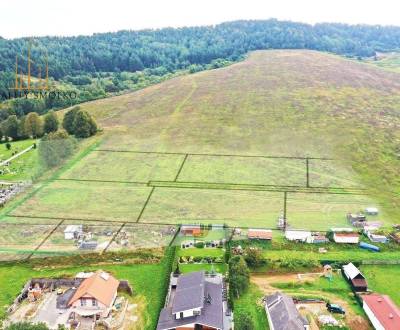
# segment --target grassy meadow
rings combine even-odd
[[[102,130],[96,146],[81,142],[80,153],[53,176],[46,176],[26,194],[2,210],[1,215],[29,216],[33,218],[98,220],[148,224],[223,223],[230,226],[275,228],[278,217],[283,212],[283,191],[252,191],[252,185],[306,186],[306,163],[303,157],[335,159],[331,160],[309,159],[309,183],[311,187],[363,187],[366,195],[315,194],[302,192],[288,193],[287,214],[291,227],[318,230],[347,226],[346,213],[359,211],[368,206],[378,206],[381,212],[377,219],[389,226],[400,221],[400,189],[398,149],[400,145],[400,79],[398,74],[369,65],[318,52],[301,50],[255,51],[244,61],[225,68],[177,77],[135,92],[82,104],[81,108],[94,116]],[[283,157],[278,158],[248,157],[253,155]],[[241,185],[251,190],[238,190]],[[284,157],[298,157],[302,159],[288,159]],[[191,182],[201,182],[195,187]],[[238,185],[229,187],[227,183]]]
[[[389,296],[399,307],[400,305],[400,284],[399,280],[400,272],[400,265],[365,265],[361,267],[361,270],[367,279],[369,288],[374,291],[381,294],[385,294]]]

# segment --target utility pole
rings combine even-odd
[[[284,193],[284,202],[283,219],[284,223],[283,225],[283,229],[286,230],[287,222],[287,194],[288,194],[286,190]]]

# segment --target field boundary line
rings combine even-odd
[[[39,244],[26,259],[27,260],[29,260],[35,253],[35,252],[39,250],[43,245],[53,234],[59,227],[63,224],[64,220],[61,220],[51,231]]]
[[[140,213],[139,214],[137,218],[136,223],[139,223],[140,220],[149,202],[156,187],[152,187],[152,188],[142,208]]]
[[[187,154],[185,154],[184,158],[179,168],[175,178],[174,180],[175,182],[177,181],[180,174],[182,170],[189,155]]]
[[[125,226],[126,224],[127,223],[123,223],[119,228],[117,231],[110,240],[107,245],[103,250],[101,253],[102,254],[106,252],[111,245],[115,240]]]
[[[359,195],[366,195],[364,190],[352,190],[345,188],[316,188],[312,187],[308,188],[304,186],[287,186],[265,185],[238,184],[224,183],[195,182],[176,181],[149,181],[148,186],[171,189],[189,189],[212,190],[243,191],[255,191],[278,192],[304,193],[325,194]]]
[[[177,228],[177,230],[174,235],[170,242],[169,241],[168,247],[171,247],[176,239],[180,232],[181,226],[181,224],[180,224],[176,226]]]
[[[54,179],[54,181],[63,181],[82,182],[87,182],[106,183],[111,183],[124,184],[128,184],[143,185],[148,186],[148,182],[130,181],[107,180],[91,179],[81,179],[69,178],[71,179],[65,178],[56,178],[58,179]]]
[[[334,158],[322,157],[309,157],[303,156],[299,157],[293,156],[282,156],[260,155],[254,155],[232,154],[226,154],[204,153],[178,152],[149,151],[132,150],[114,149],[96,149],[92,151],[99,152],[112,152],[146,154],[174,155],[180,155],[199,156],[222,157],[250,158],[255,158],[278,159],[283,159],[304,160],[308,159],[311,160],[332,161],[336,160]]]

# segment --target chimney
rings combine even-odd
[[[395,318],[394,317],[394,316],[391,312],[389,315],[390,320],[391,319]]]

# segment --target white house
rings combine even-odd
[[[307,241],[312,234],[311,231],[297,230],[286,230],[285,233],[285,238],[290,241],[305,242]]]
[[[64,233],[64,237],[66,240],[70,240],[78,238],[79,235],[83,233],[83,226],[81,225],[69,225],[65,228]]]
[[[363,308],[370,321],[376,330],[398,330],[400,327],[400,310],[387,295],[374,294],[367,295],[362,295],[363,304]]]

